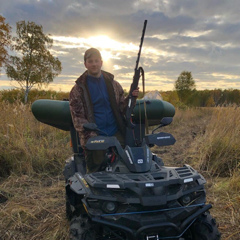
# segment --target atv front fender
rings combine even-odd
[[[85,179],[78,173],[75,174],[75,175],[69,178],[68,183],[70,187],[71,190],[77,194],[82,195],[83,195],[87,194],[88,190],[88,188],[89,188],[87,183]]]

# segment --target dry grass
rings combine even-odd
[[[234,107],[229,107],[225,108],[216,108],[212,109],[212,113],[206,124],[205,129],[201,134],[198,134],[190,146],[188,153],[189,157],[187,161],[200,171],[207,178],[207,196],[208,200],[213,206],[212,215],[216,217],[223,240],[240,240],[240,234],[239,228],[240,224],[240,199],[239,195],[240,185],[240,150],[239,146],[240,138],[240,108]]]
[[[62,172],[65,160],[71,153],[71,149],[69,145],[70,138],[69,133],[51,127],[40,123],[34,118],[31,112],[31,106],[24,105],[20,102],[12,104],[0,102],[1,119],[0,122],[0,176],[1,180],[0,185],[0,240],[15,239],[68,239],[68,224],[65,218],[65,201],[64,184],[63,180],[58,177]],[[5,198],[9,199],[4,204]]]
[[[63,181],[57,177],[53,177],[37,175],[33,176],[24,175],[20,176],[13,175],[0,184],[0,191],[8,197],[8,201],[4,203],[0,204],[0,240],[21,240],[54,239],[59,240],[64,239],[68,239],[68,222],[65,217],[65,194]]]
[[[240,147],[239,149],[240,136],[239,132],[240,126],[240,108],[203,108],[195,109],[177,110],[173,123],[169,126],[163,129],[163,131],[172,133],[177,140],[174,146],[153,149],[163,158],[165,165],[171,166],[175,165],[180,166],[184,164],[190,164],[200,172],[207,180],[207,201],[213,205],[211,213],[216,219],[219,225],[219,228],[222,234],[222,240],[240,240],[240,234],[239,228],[240,224],[240,199],[239,195],[240,185],[240,174],[239,165]]]
[[[21,104],[9,105],[0,103],[0,109],[2,116],[0,122],[0,161],[1,167],[0,174],[5,177],[0,180],[0,199],[9,198],[6,202],[0,204],[0,240],[21,239],[46,239],[55,240],[68,239],[68,222],[65,217],[65,205],[64,180],[61,174],[65,159],[71,154],[68,143],[69,139],[68,133],[47,126],[37,122],[31,114],[30,107]],[[221,108],[217,109],[195,109],[177,110],[172,124],[161,131],[173,133],[177,141],[175,145],[167,147],[153,149],[164,161],[168,166],[190,164],[200,171],[208,181],[206,185],[208,200],[213,206],[211,213],[218,221],[223,240],[240,240],[239,228],[240,222],[240,201],[239,192],[240,188],[239,153],[238,142],[240,142],[239,136],[239,108]]]
[[[211,174],[215,175],[226,176],[233,176],[235,169],[239,168],[240,164],[240,150],[239,146],[240,138],[240,108],[232,107],[227,108],[215,108],[211,119],[209,123],[206,128],[206,133],[200,136],[196,142],[196,148],[198,155],[198,165],[201,170],[205,170]]]
[[[236,191],[230,187],[232,179],[230,178],[207,178],[208,182],[207,187],[207,192],[208,200],[213,206],[211,211],[212,215],[216,218],[219,225],[219,229],[222,234],[222,240],[240,240],[240,233],[239,229],[240,223],[240,200],[239,191]]]
[[[193,157],[193,153],[195,153],[194,143],[197,138],[203,135],[206,130],[208,123],[211,118],[212,114],[212,109],[202,108],[195,109],[191,107],[190,109],[182,110],[176,109],[176,113],[173,120],[172,124],[168,126],[161,129],[161,131],[168,132],[172,134],[175,138],[176,142],[173,146],[169,146],[160,148],[155,147],[154,152],[158,153],[163,159],[166,165],[170,166],[177,165],[181,166],[187,163],[189,164]],[[194,148],[193,152],[190,151]]]
[[[0,177],[9,175],[11,172],[19,174],[30,174],[34,172],[42,172],[55,174],[59,174],[61,171],[65,160],[71,151],[69,144],[69,133],[51,127],[40,123],[34,118],[31,112],[31,106],[25,105],[20,102],[12,104],[0,102],[0,110],[1,114],[0,127],[0,163],[1,167],[0,172]]]

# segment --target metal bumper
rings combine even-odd
[[[171,236],[158,236],[154,239],[179,239],[187,230],[197,218],[199,216],[210,209],[213,206],[210,204],[204,206],[193,214],[183,221],[180,227],[173,223],[168,222],[164,223],[162,223],[150,224],[142,227],[137,230],[129,228],[125,226],[111,222],[102,218],[96,217],[92,217],[92,221],[96,223],[109,226],[110,228],[114,228],[119,230],[124,231],[131,240],[146,240],[142,238],[143,235],[150,236],[151,234],[152,233],[159,232],[159,229],[165,229],[170,228],[173,230],[174,234]]]

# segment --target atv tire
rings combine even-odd
[[[88,217],[86,214],[81,214],[79,217],[75,216],[72,219],[70,225],[70,240],[96,240],[96,235],[94,229],[93,229]]]
[[[72,212],[70,203],[66,194],[66,201],[65,205],[66,203],[65,207],[66,211],[66,216],[69,221],[71,220],[73,216],[73,212]]]
[[[221,236],[221,235],[217,227],[217,225],[215,219],[213,218],[212,217],[209,212],[206,212],[200,216],[193,224],[184,235],[183,238],[185,240],[220,240]]]
[[[73,209],[75,210],[72,210],[71,203],[68,195],[66,193],[66,202],[65,204],[66,216],[69,221],[71,221],[74,216],[79,216],[81,214],[86,214],[86,211],[80,199],[76,199],[76,198],[73,194],[73,196],[70,195],[71,198],[72,196],[73,207],[74,205]]]

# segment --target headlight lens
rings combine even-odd
[[[189,204],[190,203],[192,199],[191,195],[186,195],[182,197],[181,200],[182,204],[185,205]]]
[[[102,210],[107,213],[114,213],[116,212],[118,207],[117,203],[109,201],[108,202],[104,202],[102,206]]]

